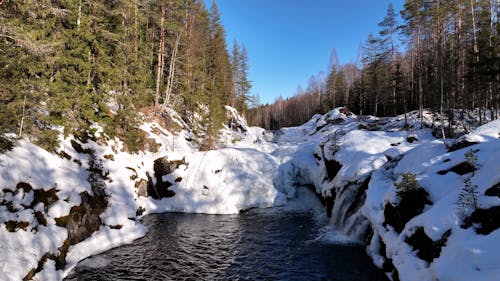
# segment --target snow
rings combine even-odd
[[[459,138],[477,144],[448,153],[449,140],[436,140],[428,127],[420,128],[421,122],[416,111],[407,114],[407,122],[414,127],[409,131],[402,130],[404,117],[383,118],[355,116],[342,108],[337,108],[324,115],[316,115],[305,124],[272,132],[257,127],[248,127],[245,120],[233,109],[226,107],[231,122],[223,126],[220,149],[205,152],[199,151],[187,124],[172,109],[165,112],[179,128],[174,134],[153,120],[143,123],[140,127],[156,145],[158,149],[131,154],[124,151],[122,142],[117,139],[106,139],[100,127],[95,128],[104,140],[81,143],[83,148],[91,149],[103,172],[108,205],[101,215],[102,225],[99,230],[83,241],[70,247],[66,259],[68,264],[64,270],[56,270],[54,261],[49,258],[34,280],[62,280],[81,259],[132,241],[147,234],[147,230],[140,220],[143,215],[165,211],[216,214],[236,214],[245,209],[278,207],[277,210],[312,210],[319,223],[323,224],[316,240],[343,244],[360,242],[355,238],[369,223],[374,233],[366,251],[380,268],[386,259],[379,254],[383,243],[386,249],[386,257],[392,260],[401,280],[494,280],[500,273],[500,230],[485,235],[477,235],[473,227],[466,229],[461,227],[464,219],[472,210],[463,211],[456,203],[465,179],[478,187],[480,209],[500,205],[500,198],[483,195],[484,191],[500,181],[500,120],[492,121]],[[88,181],[89,155],[77,153],[70,142],[80,142],[72,136],[64,138],[61,134],[59,150],[69,155],[68,159],[49,153],[26,140],[19,140],[13,150],[0,156],[0,251],[6,254],[0,256],[0,280],[20,280],[36,265],[45,253],[57,254],[67,237],[67,229],[56,226],[55,219],[68,215],[72,207],[81,204],[81,192],[93,193]],[[398,203],[394,185],[406,171],[414,173],[420,186],[426,190],[433,204],[425,207],[424,212],[409,221],[400,234],[384,222],[384,207],[387,202]],[[175,196],[158,200],[139,195],[135,184],[153,174],[153,162],[161,157],[170,161],[183,159],[186,163],[163,177],[163,181],[171,181]],[[446,245],[442,247],[440,256],[429,263],[420,259],[405,239],[421,227],[429,238],[436,241],[451,229]],[[47,207],[42,203],[34,204],[34,192],[15,188],[19,182],[29,183],[34,190],[56,189],[59,200]],[[476,150],[478,171],[460,176],[452,172],[439,174],[465,161],[465,152]],[[366,199],[359,202],[359,210],[347,217],[341,211],[352,203],[354,191],[367,179]],[[333,218],[327,219],[324,210],[311,190],[326,197],[336,194]],[[4,224],[8,221],[29,222],[28,228],[9,232]],[[333,178],[329,177],[325,160],[338,162],[342,167]],[[43,213],[47,221],[47,227],[38,223],[35,212]],[[422,125],[431,125],[432,115],[426,111]],[[375,131],[360,129],[365,124],[378,127]]]
[[[68,264],[63,272],[62,276],[67,276],[76,265],[80,261],[88,257],[108,250],[121,245],[130,243],[139,238],[144,236],[147,232],[147,227],[137,222],[131,221],[120,229],[112,229],[107,226],[104,227],[87,239],[71,247],[66,258]]]
[[[8,232],[3,224],[0,227],[0,250],[2,254],[0,257],[0,280],[22,280],[23,278],[31,268],[36,268],[39,260],[46,253],[57,254],[59,246],[63,243],[67,236],[65,229],[51,224],[47,227],[39,226],[37,234],[29,231],[20,230],[16,232]]]
[[[433,205],[426,208],[423,213],[410,220],[401,234],[394,232],[391,227],[384,227],[383,205],[396,196],[393,185],[394,175],[382,169],[374,173],[368,189],[366,202],[363,208],[363,213],[375,228],[375,235],[381,238],[387,247],[387,257],[392,259],[399,273],[401,280],[496,280],[500,271],[500,231],[496,230],[487,235],[476,234],[473,228],[465,229],[461,227],[465,214],[457,203],[459,194],[466,178],[471,178],[472,183],[478,186],[480,208],[487,208],[500,205],[500,198],[483,196],[486,189],[500,182],[500,141],[497,136],[500,131],[500,122],[494,121],[481,127],[461,138],[481,143],[449,153],[444,141],[436,140],[418,146],[406,153],[394,169],[395,176],[404,172],[414,172],[419,183],[428,193]],[[451,230],[451,234],[441,250],[441,255],[430,263],[424,262],[417,257],[414,250],[404,241],[419,227],[423,227],[426,235],[434,241],[439,240],[447,230]],[[466,161],[464,154],[471,149],[476,151],[478,171],[461,176],[452,172],[440,176],[439,172]],[[375,263],[381,265],[376,239],[372,239],[368,252],[374,259]]]
[[[144,197],[137,198],[138,204],[144,207],[147,213],[171,211],[213,214],[237,214],[241,210],[257,207],[265,208],[286,204],[286,197],[273,187],[273,180],[277,165],[276,159],[269,155],[254,149],[242,148],[226,148],[218,150],[203,152],[197,152],[191,155],[184,155],[187,162],[187,167],[177,169],[171,176],[170,180],[178,178],[183,179],[170,188],[177,193],[174,197],[164,198],[160,201]]]

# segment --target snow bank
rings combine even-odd
[[[449,142],[435,139],[427,127],[432,124],[433,116],[426,111],[422,122],[416,112],[392,118],[358,117],[343,108],[337,108],[324,115],[317,115],[303,125],[272,132],[250,126],[231,108],[227,108],[229,121],[222,130],[221,149],[205,152],[198,151],[186,124],[173,112],[166,112],[181,129],[175,135],[154,122],[145,122],[141,127],[148,135],[151,150],[133,154],[126,153],[119,139],[107,139],[82,143],[72,137],[60,140],[60,157],[25,141],[18,142],[13,150],[0,156],[0,248],[5,254],[0,257],[0,280],[20,280],[39,265],[43,269],[33,277],[38,280],[61,280],[81,259],[131,241],[146,234],[147,230],[140,222],[140,216],[150,213],[170,211],[215,214],[234,214],[242,210],[257,207],[264,208],[284,205],[288,202],[300,206],[296,199],[300,197],[310,203],[318,204],[310,195],[304,197],[303,186],[313,187],[333,213],[317,239],[339,243],[353,243],[352,237],[365,237],[367,228],[374,229],[367,250],[376,265],[386,270],[390,276],[397,273],[401,280],[493,280],[500,272],[500,233],[498,229],[487,234],[476,234],[477,223],[465,228],[464,221],[475,211],[471,208],[458,208],[457,202],[466,178],[478,189],[478,208],[483,209],[500,206],[500,197],[485,195],[485,191],[500,182],[500,120],[493,121],[460,138],[474,145],[449,152]],[[101,171],[108,205],[99,216],[103,225],[89,237],[69,248],[66,257],[67,264],[64,270],[57,270],[55,262],[49,258],[44,264],[38,264],[43,256],[56,256],[68,237],[68,231],[55,221],[68,215],[73,207],[83,204],[82,193],[93,194],[93,189],[87,180],[90,174],[88,169],[97,165]],[[425,190],[432,205],[426,205],[422,212],[409,220],[399,234],[386,221],[385,208],[390,204],[398,205],[399,199],[395,185],[407,171],[413,173],[420,186]],[[156,159],[183,160],[175,169],[162,176],[161,180],[170,183],[169,189],[175,196],[157,200],[144,195],[146,186],[155,184],[154,163]],[[417,233],[423,233],[433,244],[443,240],[439,255],[428,262],[419,256],[420,248],[407,241]],[[477,170],[460,175],[451,170],[465,161],[465,153],[475,150]],[[56,194],[58,198],[42,201],[38,198],[42,190],[47,194]],[[411,130],[401,130],[406,121]],[[92,151],[93,161],[87,151]]]
[[[378,170],[372,175],[363,212],[370,222],[374,230],[374,236],[367,251],[381,268],[385,259],[390,259],[401,280],[494,280],[500,272],[500,230],[496,230],[486,235],[477,233],[476,226],[464,226],[464,222],[474,210],[473,206],[461,204],[459,198],[463,190],[464,183],[467,178],[477,187],[478,208],[485,209],[495,206],[500,206],[500,197],[484,196],[487,189],[500,182],[500,140],[497,136],[500,132],[500,122],[494,120],[461,138],[481,143],[449,153],[444,142],[437,140],[419,145],[405,154],[395,166]],[[419,185],[426,190],[432,203],[425,208],[422,213],[417,215],[407,222],[401,233],[396,232],[392,226],[385,224],[384,206],[390,202],[397,201],[394,183],[400,174],[406,172],[410,172],[416,175]],[[417,239],[417,247],[408,242],[415,234],[418,229],[422,229],[430,241],[444,241],[439,251],[427,260],[422,260],[421,255],[425,249],[419,248]],[[465,171],[463,175],[453,172],[452,168],[466,161],[465,154],[469,151],[474,151],[477,158],[475,165],[478,171]],[[380,243],[385,245],[385,253],[380,252]]]
[[[173,197],[156,200],[149,197],[138,197],[138,204],[145,208],[146,213],[171,211],[197,213],[216,214],[234,214],[246,209],[257,207],[263,208],[277,206],[287,202],[284,196],[273,187],[273,180],[277,166],[277,162],[272,156],[254,149],[242,148],[226,148],[223,149],[205,152],[197,152],[190,155],[183,155],[187,163],[168,176],[167,180],[176,183],[170,188],[176,193]]]
[[[71,207],[80,204],[79,193],[86,191],[91,192],[89,183],[85,180],[89,174],[76,163],[49,153],[39,147],[25,141],[20,141],[12,151],[0,155],[0,186],[2,190],[0,194],[0,251],[4,254],[0,255],[0,280],[21,280],[32,268],[36,268],[39,260],[46,254],[58,255],[58,249],[67,238],[67,232],[65,228],[56,226],[55,218],[68,214]],[[46,206],[41,202],[33,206],[35,190],[49,190],[55,188],[59,200],[51,206]],[[9,231],[6,226],[6,222],[23,222],[28,224],[24,229],[19,228],[16,232]],[[27,184],[33,190],[25,190],[17,187],[20,182]],[[41,224],[34,212],[41,214],[46,220],[45,225]]]
[[[405,117],[384,118],[366,117],[362,119],[338,119],[325,116],[315,116],[302,126],[281,129],[274,140],[280,145],[273,153],[281,162],[275,182],[276,187],[289,197],[293,197],[297,187],[304,185],[314,186],[317,192],[327,201],[334,195],[332,217],[320,236],[342,242],[350,228],[367,220],[374,233],[366,250],[375,264],[386,271],[391,278],[397,274],[400,280],[494,280],[500,270],[500,229],[486,234],[478,234],[475,229],[479,225],[463,226],[474,210],[469,206],[463,207],[458,202],[466,179],[470,179],[472,185],[477,186],[478,198],[478,208],[483,210],[500,205],[500,198],[493,196],[485,196],[485,191],[500,183],[500,120],[492,121],[453,141],[436,140],[432,135],[433,114],[424,111],[424,117],[421,121],[417,112],[411,112]],[[392,226],[387,224],[385,210],[387,204],[398,204],[400,199],[396,191],[395,182],[400,182],[402,173],[414,173],[419,185],[425,190],[432,205],[425,205],[422,212],[406,222],[401,233],[396,232]],[[477,158],[475,165],[477,169],[474,173],[465,171],[463,175],[455,173],[453,169],[467,161],[465,155],[468,151],[474,151]],[[437,249],[432,258],[426,257],[424,243],[429,243]],[[464,141],[471,146],[449,152],[449,145]],[[356,194],[365,179],[369,179],[365,192]],[[406,121],[409,131],[401,130]],[[347,211],[361,208],[358,212]]]

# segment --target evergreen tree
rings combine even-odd
[[[231,66],[229,55],[226,48],[225,33],[222,25],[218,8],[214,1],[209,14],[209,32],[210,36],[209,40],[208,57],[208,74],[209,78],[208,95],[209,99],[208,106],[209,113],[207,135],[201,149],[210,149],[214,147],[217,138],[225,116],[225,112],[224,105],[229,104],[230,98],[233,94]]]
[[[246,48],[244,45],[239,47],[236,41],[234,41],[233,46],[231,58],[231,67],[233,79],[234,95],[231,99],[231,105],[241,112],[245,112],[247,108],[247,104],[251,99],[250,95],[251,83],[248,79],[249,64],[248,63],[248,56]]]

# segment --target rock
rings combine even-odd
[[[144,213],[145,209],[141,206],[139,206],[136,211],[136,216],[138,217],[142,215]]]
[[[347,116],[351,116],[354,114],[346,107],[341,107],[343,108],[339,108],[339,112]]]
[[[490,196],[495,196],[500,198],[500,182],[498,183],[497,183],[485,191],[485,195]]]
[[[414,135],[410,135],[412,136],[408,136],[406,139],[407,142],[412,143],[416,141],[418,141],[418,137]]]
[[[147,189],[147,195],[152,197],[156,199],[166,198],[175,196],[175,192],[168,188],[174,184],[168,181],[163,181],[163,176],[171,173],[177,169],[182,165],[187,165],[185,158],[178,160],[169,161],[166,157],[155,159],[153,167],[155,182],[151,175],[147,173],[148,180]],[[177,183],[177,177],[176,180]]]
[[[329,160],[325,158],[324,161],[328,179],[331,180],[335,177],[342,167],[342,165],[338,162],[335,160]]]
[[[441,252],[441,248],[446,244],[448,238],[451,234],[451,229],[447,230],[439,240],[434,241],[426,235],[424,229],[421,227],[419,227],[414,234],[406,239],[406,243],[412,246],[414,250],[416,250],[419,258],[428,262],[432,262],[435,258],[439,257]]]
[[[166,157],[162,157],[155,160],[153,168],[156,179],[160,181],[163,176],[171,173],[181,165],[185,165],[186,164],[185,159],[169,161]]]
[[[167,181],[165,182],[157,182],[156,187],[157,193],[159,197],[158,199],[172,197],[176,194],[174,191],[169,189],[169,188],[173,184]]]
[[[69,215],[55,219],[57,225],[61,227],[66,227],[68,232],[68,240],[71,245],[78,243],[91,236],[91,234],[99,229],[101,225],[101,220],[99,216],[105,209],[107,202],[105,198],[101,198],[89,195],[86,191],[81,194],[82,202],[79,206],[73,206],[70,210]],[[106,205],[103,204],[105,200]]]
[[[84,154],[89,154],[93,151],[90,149],[85,149],[81,144],[76,141],[72,139],[71,142],[71,144],[74,150],[79,153]]]
[[[59,200],[59,198],[57,195],[58,190],[55,187],[46,191],[42,189],[35,189],[34,192],[34,198],[32,202],[30,207],[32,208],[38,204],[38,203],[42,202],[44,205],[45,210],[48,210],[52,204],[53,204]]]
[[[355,192],[354,199],[349,206],[345,212],[345,217],[349,217],[355,213],[364,205],[366,198],[366,191],[368,188],[369,183],[371,178],[371,176],[370,175],[359,187],[355,184],[351,186],[346,187],[348,188],[352,188],[356,190]]]
[[[437,172],[439,173],[437,174],[444,175],[451,171],[459,175],[464,175],[470,173],[471,173],[477,170],[477,168],[472,165],[468,162],[463,162],[459,164],[458,164],[451,168],[447,170],[442,170]]]
[[[6,229],[10,232],[15,232],[19,230],[20,229],[26,230],[29,225],[29,222],[21,221],[19,222],[17,221],[10,220],[5,222]]]
[[[103,158],[113,161],[114,161],[114,157],[113,154],[107,154],[103,156]]]
[[[499,228],[500,228],[500,206],[496,206],[488,209],[478,209],[473,212],[470,217],[467,217],[464,221],[463,228],[468,228],[474,225],[476,233],[480,234],[487,235],[492,232]]]
[[[332,211],[334,204],[335,200],[335,196],[329,196],[325,198],[324,199],[325,204],[326,206],[327,212],[327,216],[329,219],[332,215]]]
[[[379,129],[378,125],[374,123],[370,123],[360,122],[359,126],[358,124],[358,129],[363,130],[371,131],[375,131],[379,130]]]
[[[392,273],[393,277],[393,281],[399,280],[399,274],[392,261],[392,259],[388,258],[387,259],[386,247],[385,243],[379,237],[380,245],[380,253],[379,251],[380,256],[384,257],[384,262],[382,266],[382,270],[387,273]]]
[[[39,225],[47,226],[47,221],[44,214],[42,212],[38,211],[37,211],[33,214],[35,214],[35,217]]]
[[[157,143],[155,139],[153,138],[147,138],[144,142],[144,150],[149,151],[154,153],[158,152],[160,147],[161,147],[161,144]]]
[[[20,182],[16,185],[16,189],[23,189],[24,192],[27,193],[31,191],[32,190],[33,190],[32,186],[28,183],[24,182]]]
[[[148,181],[144,179],[141,178],[140,180],[135,182],[135,186],[137,190],[137,195],[140,196],[147,197],[148,195]]]
[[[73,158],[70,155],[63,150],[56,152],[57,155],[64,159],[70,160]]]
[[[477,142],[471,142],[464,139],[460,139],[454,143],[449,147],[448,152],[452,152],[458,150],[471,146],[477,144]]]
[[[384,226],[389,225],[393,226],[395,230],[399,233],[403,230],[407,222],[417,215],[421,214],[426,204],[432,205],[432,203],[428,198],[428,193],[424,189],[420,188],[415,190],[410,190],[403,193],[399,193],[401,198],[400,203],[394,206],[389,202],[384,206],[384,215],[385,219]]]

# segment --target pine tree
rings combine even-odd
[[[224,29],[221,23],[220,14],[215,1],[208,14],[208,34],[205,51],[203,55],[203,64],[205,67],[206,79],[202,82],[203,93],[200,98],[207,103],[201,105],[200,111],[202,112],[203,122],[207,123],[201,126],[207,129],[202,142],[201,149],[213,149],[216,145],[216,140],[219,135],[219,129],[221,128],[225,118],[225,110],[224,105],[228,105],[234,90],[230,59],[229,55],[226,48],[225,34]]]
[[[458,200],[457,204],[461,207],[463,212],[465,213],[470,207],[473,211],[474,210],[478,209],[478,193],[477,189],[478,189],[477,185],[472,185],[470,178],[466,178],[465,180],[464,178],[464,186],[459,194]]]
[[[236,39],[233,44],[231,59],[231,67],[233,80],[233,84],[234,92],[231,98],[231,105],[239,111],[243,113],[247,110],[247,103],[250,99],[250,95],[251,83],[248,79],[249,64],[248,63],[248,56],[246,48],[244,45],[239,48]]]
[[[395,115],[397,112],[396,107],[397,109],[397,80],[396,73],[397,69],[396,64],[396,43],[395,38],[397,30],[396,14],[395,13],[392,4],[390,3],[387,9],[387,13],[383,20],[379,23],[379,27],[383,28],[378,32],[381,37],[380,41],[382,46],[383,51],[383,55],[388,62],[389,60],[389,70],[390,90],[392,99],[391,100],[393,109],[392,112]]]

